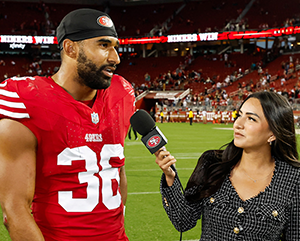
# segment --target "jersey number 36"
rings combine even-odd
[[[100,183],[98,177],[93,174],[99,173],[100,176],[102,180],[102,202],[109,210],[118,208],[121,203],[121,196],[119,190],[115,196],[113,193],[111,180],[117,180],[118,184],[120,180],[118,168],[113,168],[109,163],[110,158],[115,157],[124,158],[123,149],[122,144],[107,144],[103,146],[100,155],[100,164],[103,169],[99,172],[99,167],[97,164],[97,158],[96,153],[87,146],[83,146],[74,148],[67,148],[58,155],[58,165],[72,166],[72,161],[84,160],[86,171],[78,173],[79,184],[87,183],[87,198],[73,198],[72,191],[58,191],[58,203],[68,212],[91,212],[96,207],[99,202]]]

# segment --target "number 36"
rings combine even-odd
[[[85,160],[85,165],[86,171],[78,173],[79,184],[87,183],[87,198],[73,198],[72,191],[58,191],[58,203],[68,212],[91,212],[96,207],[99,202],[99,187],[100,185],[99,178],[94,175],[98,172],[102,180],[102,187],[101,191],[102,195],[102,202],[109,210],[118,208],[121,203],[121,196],[118,190],[117,195],[113,195],[112,184],[111,180],[116,179],[119,185],[120,178],[119,175],[118,168],[113,168],[109,163],[110,157],[118,157],[122,160],[124,157],[122,144],[107,144],[103,146],[100,155],[100,164],[103,169],[99,172],[99,167],[97,164],[97,158],[96,153],[87,146],[83,146],[71,149],[69,148],[64,149],[58,156],[57,164],[59,165],[72,166],[72,161]]]

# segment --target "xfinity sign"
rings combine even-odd
[[[23,49],[27,46],[24,44],[17,44],[13,43],[8,46],[12,49],[18,48]]]

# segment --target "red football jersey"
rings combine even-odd
[[[123,207],[119,187],[119,177],[120,167],[124,165],[124,142],[129,125],[129,120],[134,111],[134,92],[130,84],[122,76],[114,75],[110,87],[105,90],[98,90],[96,98],[92,108],[76,100],[61,87],[54,82],[51,77],[13,77],[0,84],[0,118],[9,118],[19,121],[30,129],[35,135],[38,142],[36,170],[36,182],[35,193],[32,208],[32,212],[35,220],[47,241],[57,240],[62,241],[70,240],[107,241],[128,240],[125,233],[124,226]]]

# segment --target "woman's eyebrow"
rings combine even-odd
[[[260,117],[260,116],[253,112],[247,112],[244,114],[249,115],[253,115],[258,117],[259,119]],[[240,109],[239,112],[243,113]]]
[[[251,112],[246,112],[246,115],[253,115],[258,117],[259,118],[261,117],[255,113]]]

